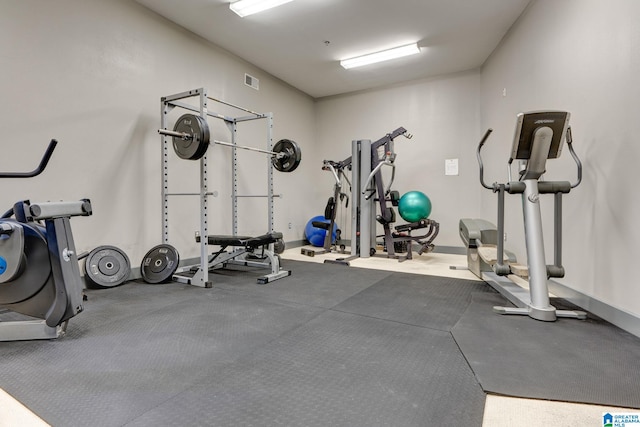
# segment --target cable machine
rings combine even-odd
[[[439,231],[439,224],[435,221],[427,219],[395,227],[395,233],[392,229],[392,225],[395,221],[395,214],[392,207],[397,205],[400,197],[397,191],[391,191],[395,175],[395,159],[394,140],[400,136],[411,140],[412,136],[404,127],[399,127],[376,141],[366,140],[352,140],[352,156],[336,164],[342,169],[351,168],[351,251],[349,257],[332,260],[325,260],[325,263],[336,263],[348,265],[350,260],[358,258],[368,258],[376,254],[376,223],[383,225],[387,256],[402,261],[412,258],[412,242],[420,244],[419,255],[430,251],[435,247],[432,243]],[[395,243],[404,244],[407,248],[407,255],[403,256],[396,254]],[[382,170],[386,167],[391,169],[391,178],[385,187]],[[411,231],[423,229],[420,235],[412,236]],[[376,203],[380,208],[380,212],[376,215]],[[330,228],[326,233],[330,235]],[[330,168],[335,175],[335,171]]]

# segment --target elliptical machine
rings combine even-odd
[[[36,320],[16,320],[0,322],[0,341],[8,341],[58,338],[64,334],[69,319],[83,311],[83,285],[70,224],[70,216],[88,216],[92,214],[91,202],[86,198],[76,202],[56,202],[32,203],[28,200],[19,201],[0,218],[0,307],[31,317]],[[38,167],[30,172],[0,172],[0,178],[30,178],[42,173],[49,161],[57,144],[56,139],[51,141]]]
[[[562,263],[562,195],[567,194],[582,182],[582,165],[573,148],[571,130],[569,123],[570,113],[558,111],[520,113],[517,117],[517,124],[509,164],[509,182],[487,185],[484,180],[481,150],[493,129],[487,130],[477,149],[481,186],[498,194],[498,227],[484,220],[472,219],[460,219],[459,233],[467,248],[468,269],[487,282],[517,307],[494,307],[494,311],[501,314],[521,314],[543,321],[555,321],[557,317],[586,318],[586,313],[581,311],[558,310],[550,304],[547,280],[552,277],[564,277],[565,272]],[[517,265],[512,254],[505,262],[504,237],[504,193],[520,194],[522,198],[528,268]],[[568,148],[577,167],[577,180],[574,184],[567,181],[542,181],[541,177],[545,173],[546,161],[560,156],[565,136]],[[554,265],[546,265],[541,215],[539,199],[540,194],[554,194]],[[503,277],[512,274],[529,277],[529,291]],[[519,178],[515,182],[511,177],[511,166],[514,159],[520,160]]]

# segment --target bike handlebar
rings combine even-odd
[[[27,178],[34,177],[38,175],[43,172],[47,165],[58,142],[54,139],[52,139],[49,144],[37,168],[30,172],[0,172],[0,178]]]

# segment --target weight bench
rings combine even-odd
[[[273,244],[284,237],[281,232],[272,232],[257,236],[210,235],[206,237],[209,245],[215,245],[221,247],[219,251],[212,254],[208,259],[208,267],[210,271],[212,270],[224,268],[228,265],[236,265],[271,269],[271,273],[257,279],[258,284],[265,284],[290,275],[292,271],[282,270],[280,264],[280,258],[272,251],[268,249],[269,245]],[[226,252],[227,247],[235,247],[234,251]],[[196,235],[196,242],[200,242],[200,237]]]
[[[439,233],[439,223],[430,219],[422,219],[421,221],[399,225],[395,227],[396,232],[392,234],[391,244],[399,243],[402,246],[406,245],[407,249],[407,255],[403,257],[398,258],[400,262],[412,259],[412,243],[415,242],[421,246],[418,251],[418,255],[432,251],[434,248],[433,241]],[[411,236],[412,231],[426,228],[426,232],[417,236]]]

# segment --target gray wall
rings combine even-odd
[[[17,200],[27,198],[35,201],[91,198],[95,215],[72,220],[77,249],[83,251],[104,244],[113,244],[126,251],[135,267],[152,246],[161,243],[161,209],[160,138],[156,131],[160,124],[160,97],[205,86],[211,96],[258,112],[274,112],[274,140],[291,137],[302,146],[304,160],[300,168],[291,174],[277,174],[274,179],[276,191],[284,196],[276,202],[276,228],[284,231],[286,240],[298,240],[309,212],[288,208],[301,205],[307,189],[298,182],[309,181],[313,172],[314,130],[314,104],[312,99],[258,69],[128,0],[89,1],[79,0],[29,0],[21,1],[1,0],[0,5],[0,49],[1,77],[0,130],[2,134],[0,170],[33,169],[50,138],[57,138],[60,143],[44,175],[28,180],[3,180],[2,202],[7,208]],[[230,181],[230,149],[214,147],[209,150],[209,190],[220,192],[218,198],[212,198],[209,207],[210,233],[231,234]],[[198,197],[170,200],[170,239],[184,257],[197,256],[198,250],[193,237],[198,227]],[[251,194],[266,194],[266,156],[241,152],[241,191]],[[171,149],[170,191],[199,191],[198,163],[177,159]],[[240,206],[243,219],[239,233],[262,234],[267,228],[265,199],[260,199],[262,210],[243,200]],[[256,130],[247,124],[248,128],[239,127],[238,140],[247,144],[265,147],[266,127]],[[214,137],[229,139],[229,133],[224,124],[209,120]],[[243,85],[245,71],[260,79],[260,92]],[[244,112],[223,110],[226,115],[243,116]],[[173,112],[170,119],[171,127],[181,112]]]
[[[488,182],[505,179],[505,165],[512,140],[516,114],[521,111],[544,109],[562,109],[570,111],[575,148],[584,165],[584,182],[564,199],[564,257],[567,274],[560,282],[591,297],[640,317],[640,288],[633,268],[638,253],[640,204],[634,171],[640,158],[640,124],[637,117],[640,112],[640,31],[638,25],[640,2],[633,0],[539,0],[533,2],[483,67],[482,74],[482,125],[495,130],[487,148]],[[513,195],[507,208],[507,245],[525,258],[520,201]],[[575,169],[567,150],[561,159],[548,163],[547,179],[575,180]],[[495,197],[486,190],[482,195],[482,212],[485,217],[495,217]],[[545,199],[548,206],[544,222],[549,244],[552,237],[551,199]],[[547,243],[547,258],[552,257],[552,246]]]
[[[369,139],[374,141],[401,126],[414,136],[410,140],[400,137],[395,140],[396,162],[396,174],[393,188],[399,191],[401,195],[411,190],[423,191],[432,201],[432,212],[430,217],[441,224],[440,233],[434,243],[446,246],[461,246],[457,223],[460,216],[474,216],[479,214],[479,192],[477,188],[477,168],[473,147],[480,132],[479,96],[480,92],[480,71],[471,71],[373,91],[322,99],[317,102],[318,144],[325,159],[342,160],[351,155],[351,141],[355,139]],[[331,194],[333,182],[330,173],[326,173],[316,188],[317,208],[318,215],[323,211],[326,200]],[[459,159],[459,176],[445,176],[445,159]],[[397,214],[397,223],[404,223],[402,219]],[[317,164],[319,168],[322,164],[319,158]],[[343,229],[351,228],[340,224]]]

